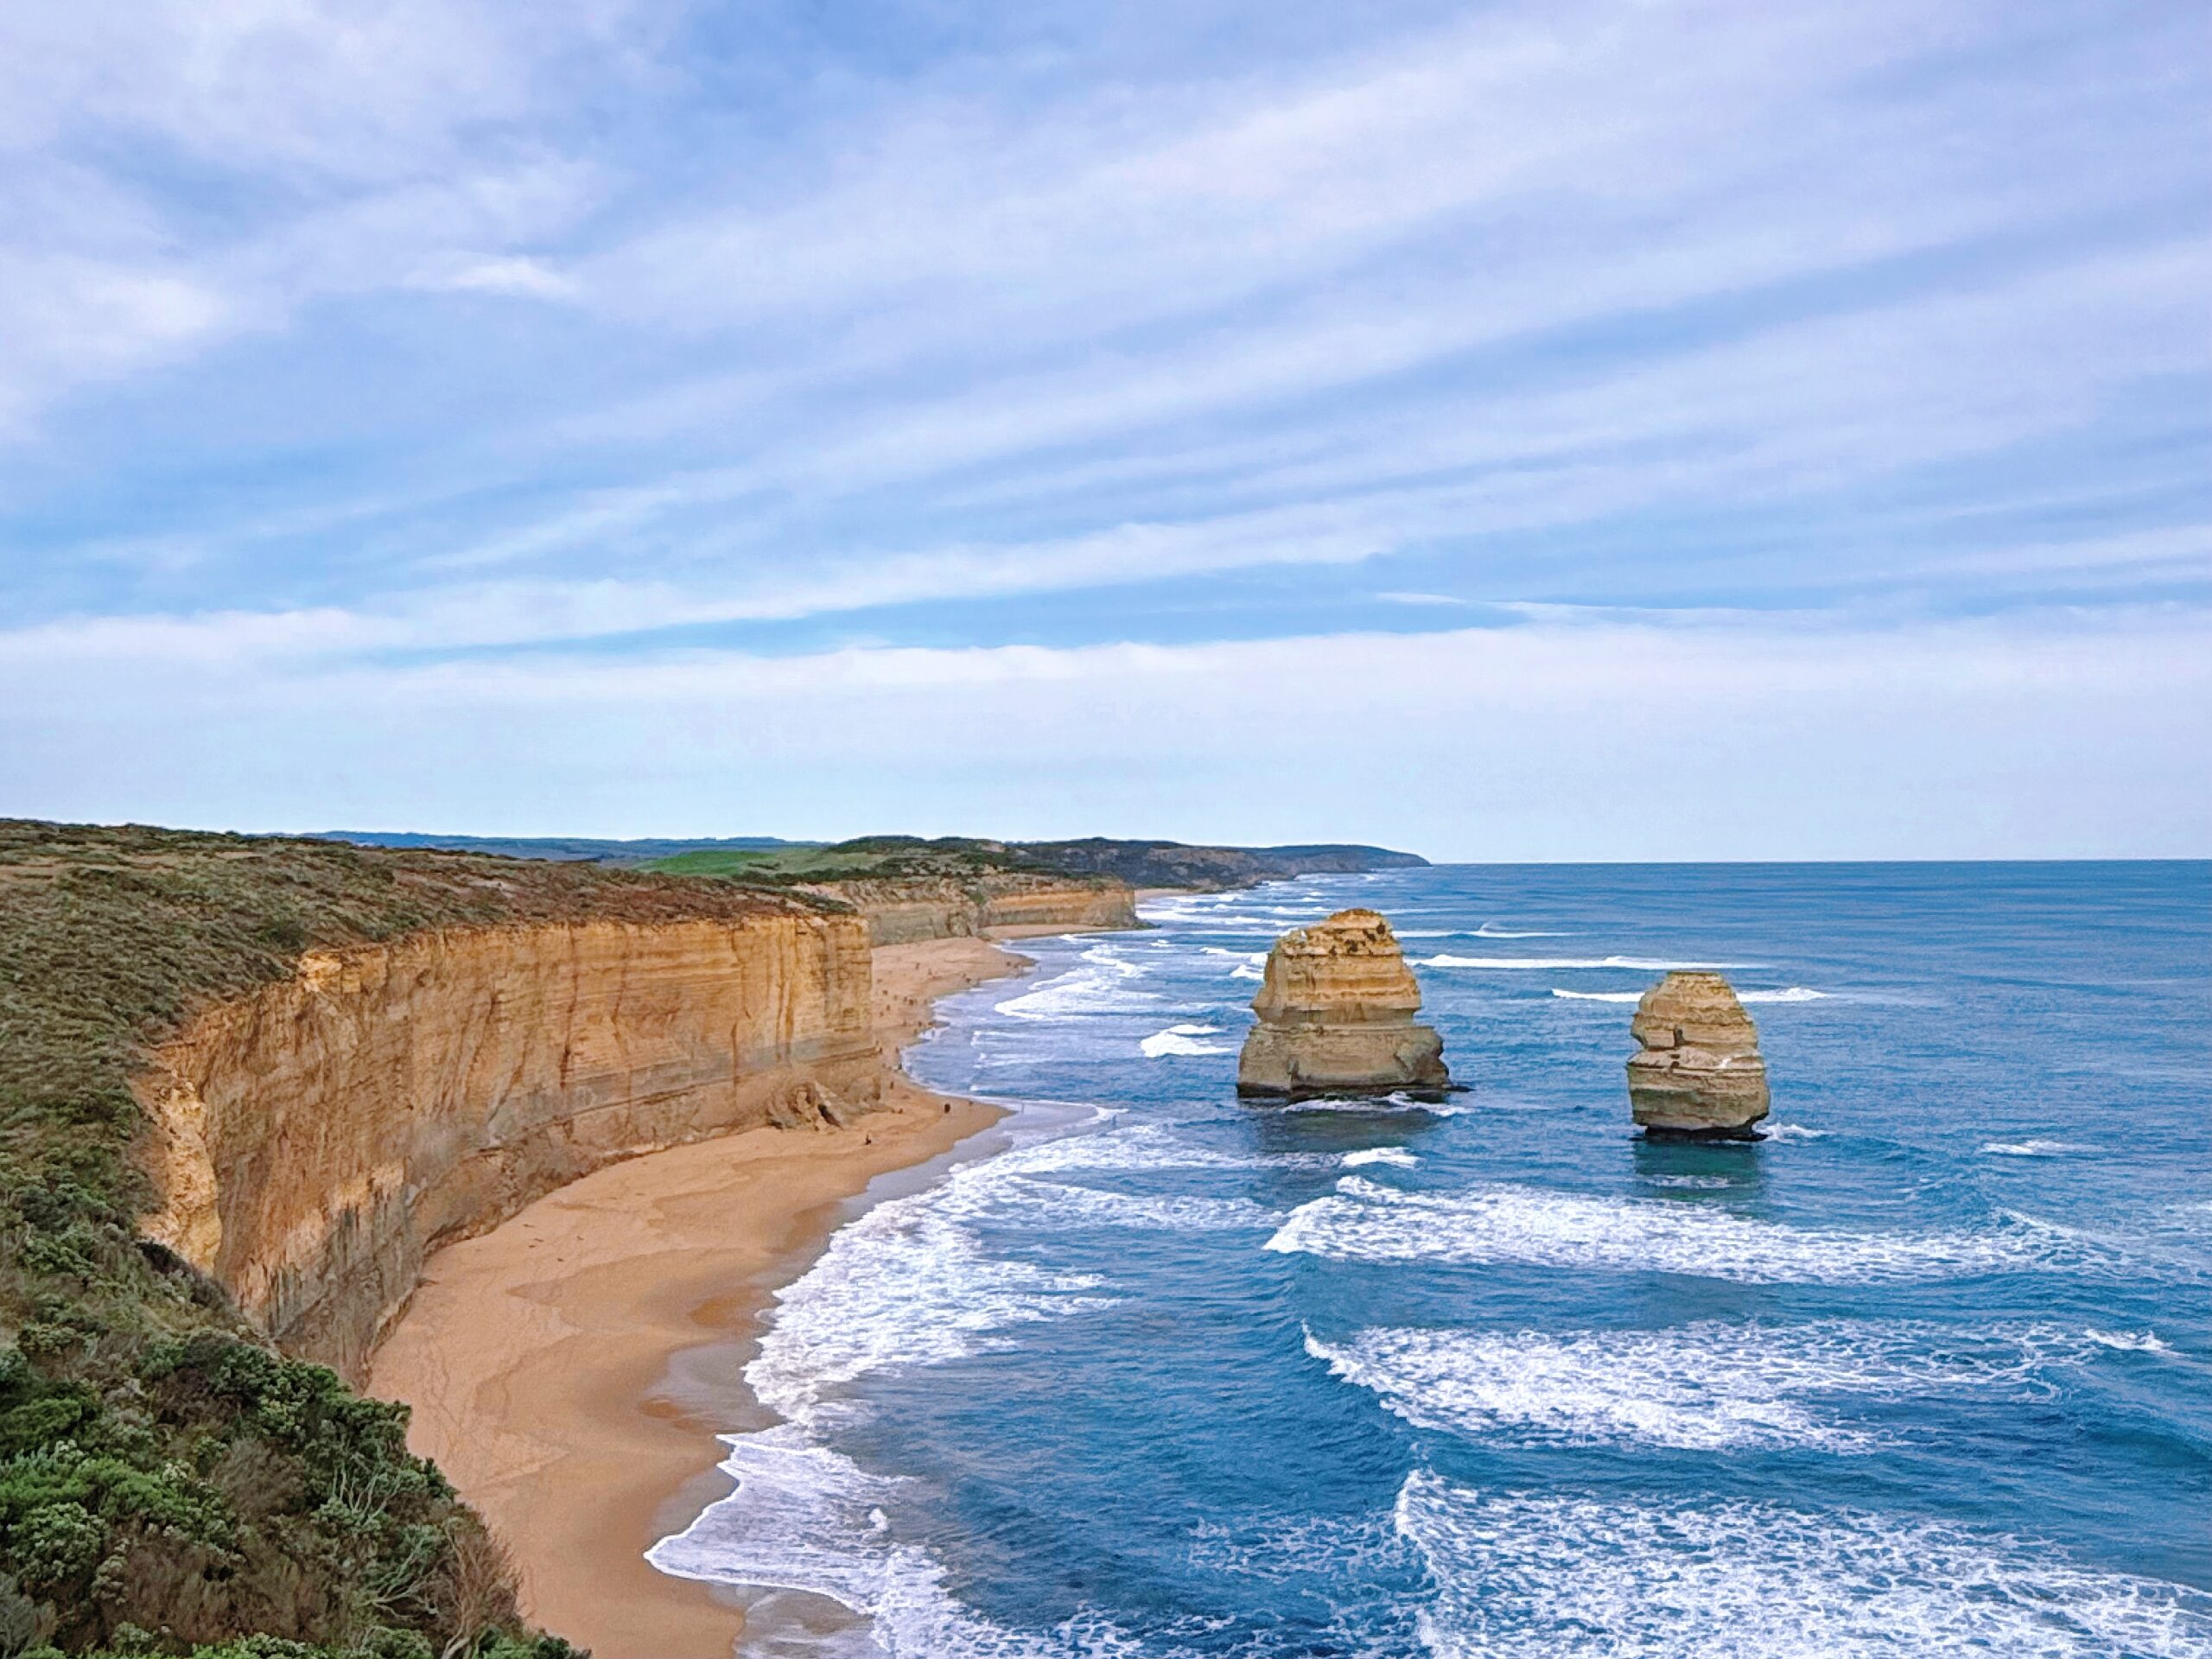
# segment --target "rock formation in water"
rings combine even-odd
[[[1757,1140],[1756,1124],[1769,1113],[1769,1089],[1755,1026],[1726,980],[1717,973],[1672,971],[1641,999],[1630,1027],[1642,1049],[1626,1063],[1634,1122],[1655,1136]]]
[[[1440,1093],[1450,1083],[1436,1030],[1413,1020],[1421,1003],[1420,990],[1386,918],[1372,910],[1349,909],[1279,939],[1268,956],[1262,987],[1251,1005],[1259,1019],[1241,1051],[1237,1083],[1239,1095],[1298,1098],[1325,1094]]]

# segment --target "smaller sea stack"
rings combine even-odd
[[[1437,1032],[1413,1020],[1421,1005],[1421,992],[1386,918],[1370,909],[1350,909],[1280,938],[1268,955],[1263,983],[1252,1005],[1258,1020],[1241,1051],[1237,1084],[1239,1096],[1297,1099],[1332,1094],[1441,1093],[1451,1085]]]
[[[1769,1114],[1770,1100],[1764,1062],[1758,1051],[1757,1028],[1726,979],[1714,972],[1671,972],[1640,1000],[1630,1029],[1642,1049],[1626,1062],[1633,1119],[1653,1138],[1761,1139],[1756,1125]]]

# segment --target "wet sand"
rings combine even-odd
[[[772,1288],[798,1276],[842,1218],[845,1203],[880,1174],[928,1161],[998,1119],[998,1109],[930,1094],[894,1069],[899,1050],[930,1024],[936,998],[1027,965],[986,940],[959,938],[880,948],[874,954],[875,1024],[887,1058],[884,1109],[843,1130],[755,1130],[615,1164],[545,1197],[490,1233],[442,1250],[429,1261],[419,1291],[372,1362],[371,1392],[412,1403],[411,1446],[435,1460],[512,1550],[530,1618],[605,1659],[728,1659],[743,1615],[711,1587],[662,1575],[643,1560],[644,1551],[728,1491],[712,1437],[760,1419],[738,1377]]]

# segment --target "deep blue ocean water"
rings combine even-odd
[[[909,1066],[931,1084],[1017,1105],[985,1149],[860,1213],[782,1300],[747,1381],[783,1422],[728,1440],[735,1491],[655,1555],[671,1572],[764,1587],[751,1652],[962,1656],[2212,1654],[2212,864],[1450,868],[1308,880],[1147,906],[1157,931],[1031,942],[1035,970],[952,1000]],[[1355,903],[1382,909],[1400,931],[1464,1092],[1444,1105],[1240,1106],[1231,1084],[1262,954],[1278,931]],[[1757,1145],[1646,1144],[1630,1130],[1623,1068],[1634,998],[1673,964],[1723,964],[1759,1024],[1776,1098],[1771,1138]]]

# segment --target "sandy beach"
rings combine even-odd
[[[898,1052],[931,1023],[935,998],[1026,966],[1026,960],[979,938],[957,938],[880,948],[874,954],[875,1024],[887,1056],[886,1109],[844,1130],[756,1130],[615,1164],[548,1196],[491,1232],[433,1256],[418,1293],[374,1358],[369,1391],[412,1404],[411,1446],[435,1460],[512,1549],[530,1617],[604,1659],[724,1659],[744,1625],[741,1613],[709,1587],[667,1577],[646,1564],[642,1553],[726,1491],[713,1439],[759,1416],[738,1377],[772,1289],[798,1274],[837,1224],[842,1205],[880,1174],[927,1161],[997,1119],[996,1109],[930,1094],[896,1071]]]

